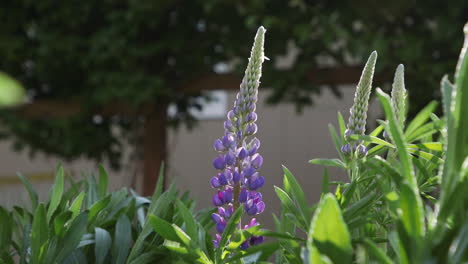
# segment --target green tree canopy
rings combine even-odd
[[[378,72],[393,71],[400,62],[406,65],[407,85],[413,108],[418,109],[439,94],[438,87],[441,76],[453,69],[462,40],[461,30],[467,18],[468,4],[463,0],[455,0],[444,4],[434,0],[422,2],[400,0],[384,3],[377,1],[309,1],[305,0],[271,1],[254,0],[242,1],[195,0],[189,1],[160,0],[94,1],[8,0],[0,3],[0,70],[16,78],[26,87],[28,95],[34,100],[51,99],[63,102],[78,101],[82,103],[81,114],[65,118],[24,119],[17,112],[5,111],[1,112],[3,136],[13,138],[18,149],[26,145],[32,151],[38,150],[70,159],[83,155],[96,160],[108,159],[118,167],[122,137],[113,134],[111,128],[118,125],[127,137],[131,137],[138,120],[116,116],[96,117],[94,110],[97,106],[118,101],[136,107],[146,104],[156,105],[176,103],[179,111],[175,121],[192,121],[187,109],[197,105],[193,99],[201,92],[188,93],[178,88],[199,76],[214,72],[214,64],[241,59],[234,71],[239,73],[244,67],[249,53],[250,40],[259,24],[267,27],[266,55],[272,60],[265,65],[263,83],[273,90],[268,102],[293,101],[299,108],[313,103],[313,95],[320,92],[320,87],[310,81],[310,69],[320,67],[325,59],[337,67],[350,64],[361,64],[371,50],[378,50],[380,59]],[[286,69],[275,67],[277,57],[286,54],[290,45],[296,46],[299,52],[292,66]]]

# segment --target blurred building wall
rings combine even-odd
[[[279,211],[279,201],[275,194],[273,185],[282,186],[282,170],[281,165],[288,167],[300,182],[310,202],[315,202],[319,198],[320,187],[323,167],[308,164],[308,160],[315,158],[334,158],[338,157],[328,132],[328,123],[337,126],[337,111],[341,112],[346,120],[353,101],[354,91],[354,86],[344,86],[339,89],[344,93],[341,99],[335,97],[328,90],[324,89],[321,95],[315,96],[315,105],[304,109],[303,113],[298,115],[293,105],[285,104],[270,106],[263,103],[262,99],[266,98],[266,92],[259,93],[260,102],[257,107],[259,132],[257,136],[261,141],[260,153],[264,156],[264,164],[260,172],[266,179],[266,185],[261,189],[268,209],[260,218],[270,219],[271,213]],[[177,131],[170,129],[168,143],[169,159],[167,164],[169,181],[175,181],[179,189],[190,191],[191,195],[197,202],[198,207],[211,206],[211,198],[214,192],[209,185],[210,178],[215,175],[215,171],[212,167],[212,161],[216,154],[212,147],[215,139],[223,135],[223,119],[202,121],[191,131],[186,130],[183,126]],[[27,193],[22,186],[11,181],[17,171],[37,179],[33,183],[40,193],[42,199],[46,199],[54,170],[60,159],[46,157],[39,155],[31,160],[26,153],[13,152],[10,147],[11,142],[0,142],[0,205],[9,207],[28,200]],[[126,186],[132,186],[134,170],[125,167],[121,172],[108,171],[111,176],[111,188],[116,189]],[[70,163],[64,163],[66,170],[72,173],[77,177],[83,172],[96,171],[96,163],[84,160],[78,160]],[[381,116],[380,106],[373,100],[368,120],[371,125],[375,125],[375,119]],[[344,173],[338,170],[330,170],[331,179],[343,179]],[[235,96],[235,92],[228,92],[228,110],[231,106]],[[267,219],[266,224],[271,227],[271,222]]]

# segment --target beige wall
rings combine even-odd
[[[288,104],[270,106],[260,103],[257,107],[259,132],[257,136],[261,141],[260,153],[264,156],[264,164],[261,173],[266,179],[266,183],[262,190],[267,205],[267,209],[261,218],[270,219],[271,213],[279,211],[279,202],[274,192],[273,185],[282,186],[282,164],[288,167],[299,180],[310,202],[318,200],[323,167],[311,165],[306,162],[313,158],[333,158],[337,155],[328,133],[328,123],[336,124],[336,113],[340,110],[346,119],[353,99],[354,86],[341,87],[343,94],[342,100],[336,98],[327,90],[315,98],[315,106],[306,108],[301,115],[297,115],[293,106]],[[190,191],[193,198],[197,200],[199,207],[211,206],[211,197],[214,193],[209,184],[209,179],[214,175],[215,171],[212,167],[212,161],[216,154],[212,148],[214,140],[223,135],[223,120],[215,120],[201,121],[196,128],[191,131],[182,128],[177,131],[169,130],[169,138],[168,147],[169,151],[168,172],[170,180],[175,180],[180,189]],[[14,176],[17,170],[25,174],[44,173],[52,173],[59,160],[38,155],[36,159],[32,160],[24,153],[17,153],[10,150],[10,142],[0,142],[0,177]],[[27,200],[27,194],[21,185],[0,186],[0,205],[9,206]],[[114,189],[131,185],[131,176],[134,171],[134,165],[119,172],[111,172],[111,185]],[[88,172],[96,168],[93,162],[81,160],[71,163],[65,163],[66,169],[77,174],[82,171]],[[35,183],[43,198],[47,195],[50,182]],[[371,106],[369,120],[373,120],[380,115],[380,106]],[[335,179],[344,173],[334,170],[330,173]],[[229,95],[229,108],[236,93],[232,92]],[[266,92],[260,92],[259,98],[261,102],[266,96]],[[271,226],[271,222],[266,221],[267,226]]]

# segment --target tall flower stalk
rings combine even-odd
[[[218,174],[210,179],[211,186],[218,190],[212,199],[213,204],[218,207],[218,212],[212,214],[212,219],[215,223],[217,234],[213,243],[217,248],[228,220],[236,209],[243,205],[245,212],[250,216],[254,216],[263,212],[265,208],[265,204],[258,189],[264,185],[264,177],[260,175],[258,171],[263,163],[263,158],[258,152],[260,141],[256,138],[251,138],[257,133],[257,114],[255,113],[263,61],[264,61],[264,41],[265,29],[261,26],[257,31],[246,71],[235,100],[233,109],[228,112],[227,119],[224,123],[225,132],[223,137],[214,141],[214,149],[219,153],[212,163]],[[252,237],[241,245],[242,249],[262,242],[264,237]],[[253,217],[245,228],[260,224]]]
[[[345,138],[347,142],[341,149],[343,153],[352,155],[355,154],[359,156],[364,156],[367,154],[367,150],[360,140],[353,140],[349,137],[352,135],[364,135],[366,127],[366,123],[369,99],[371,91],[374,72],[377,56],[377,52],[373,51],[367,61],[358,84],[355,92],[354,103],[350,111],[350,115],[345,134]]]

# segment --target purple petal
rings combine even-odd
[[[233,173],[233,178],[232,178],[234,183],[235,183],[239,182],[240,178],[240,174],[236,171]]]
[[[253,206],[246,208],[247,212],[246,210],[247,214],[248,214],[252,216],[252,215],[256,215],[257,211],[257,207],[256,206]]]
[[[262,201],[260,201],[260,202],[256,204],[257,212],[257,214],[260,214],[264,212],[265,208],[265,203]]]
[[[224,230],[226,226],[226,225],[225,221],[224,223],[222,222],[220,222],[216,224],[216,229],[218,233],[222,233]]]
[[[228,181],[224,173],[218,173],[219,184],[223,186],[226,185],[228,185]]]
[[[231,120],[233,120],[235,118],[235,114],[233,110],[230,110],[227,115],[227,118]]]
[[[257,114],[254,112],[252,112],[248,114],[246,118],[246,121],[249,122],[255,122],[257,119]]]
[[[256,171],[254,167],[247,167],[249,168],[245,168],[243,171],[243,173],[244,177],[248,177],[247,178],[252,176]]]
[[[230,203],[232,200],[232,189],[227,189],[224,193],[224,200],[223,198],[224,203]]]
[[[221,185],[217,177],[212,177],[211,182],[210,180],[211,185],[213,188],[217,188],[221,187]]]
[[[222,152],[226,149],[225,148],[221,140],[219,139],[217,139],[214,143],[214,147],[215,151]]]
[[[223,219],[222,218],[219,214],[213,213],[211,216],[212,220],[216,223],[222,222]]]
[[[220,198],[218,194],[215,194],[212,199],[213,205],[216,206],[222,206],[223,204],[223,202]]]
[[[242,149],[241,147],[239,151],[238,149],[238,158],[242,160],[246,157],[247,157],[248,153],[245,148],[242,147]]]
[[[228,153],[227,153],[225,158],[226,164],[231,166],[235,164],[236,160],[236,157],[234,153],[230,152]]]
[[[254,236],[250,238],[250,243],[248,243],[252,246],[254,246],[260,244],[264,241],[264,237],[262,236]]]
[[[214,168],[220,170],[224,169],[226,165],[224,157],[221,155],[219,156],[218,157],[214,159],[213,164]]]
[[[242,250],[247,250],[245,249],[249,248],[249,244],[248,241],[243,242],[240,246],[241,251]]]
[[[251,165],[255,168],[258,169],[262,166],[263,162],[263,158],[260,154],[256,153],[258,154],[254,154],[252,157]]]
[[[226,210],[222,207],[218,207],[218,214],[223,217],[226,217]]]
[[[245,188],[242,188],[240,192],[239,198],[239,202],[244,203],[247,201],[248,192],[247,191]]]

